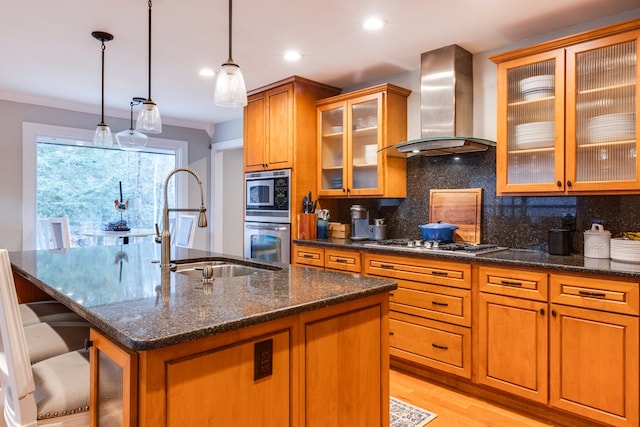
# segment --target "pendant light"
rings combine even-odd
[[[133,106],[142,103],[146,99],[141,97],[134,97],[130,103],[130,129],[121,131],[116,134],[116,139],[120,148],[124,150],[141,150],[146,146],[148,139],[147,135],[136,130],[134,130],[133,123]]]
[[[96,129],[93,140],[95,146],[110,147],[113,145],[113,139],[111,131],[104,121],[104,79],[105,47],[105,43],[113,39],[113,35],[100,31],[95,31],[91,33],[93,37],[101,42],[101,54],[102,60],[101,81],[102,79],[101,88],[101,120]]]
[[[247,92],[243,76],[239,66],[232,60],[232,0],[229,0],[229,58],[227,62],[223,63],[217,75],[214,92],[214,103],[219,106],[228,107],[243,107],[247,105]]]
[[[140,109],[136,123],[136,130],[147,133],[162,133],[162,124],[160,114],[156,104],[152,101],[151,94],[151,57],[152,35],[151,31],[152,25],[152,1],[148,0],[148,96]]]

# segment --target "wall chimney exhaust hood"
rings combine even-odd
[[[396,144],[385,149],[395,153],[390,155],[409,157],[415,155],[434,156],[487,150],[489,146],[495,146],[496,142],[471,136],[473,132],[473,87],[472,54],[457,45],[452,45],[421,54],[421,138]]]

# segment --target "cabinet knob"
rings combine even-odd
[[[556,184],[557,184],[557,187],[562,187],[562,183],[561,180],[558,180]]]
[[[540,314],[543,315],[545,315],[545,309],[543,308],[540,309]]]
[[[551,313],[554,318],[555,316],[556,318],[557,314],[556,310],[552,310]]]
[[[572,183],[571,180],[567,180],[567,185],[568,187],[572,187]]]
[[[348,191],[343,187],[342,190],[344,192]]]

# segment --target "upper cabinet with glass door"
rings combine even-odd
[[[320,196],[355,197],[371,196],[384,197],[406,197],[406,161],[402,158],[392,157],[378,151],[385,147],[406,140],[407,112],[406,99],[410,91],[389,84],[385,84],[321,100],[316,103],[318,114],[318,179]]]
[[[640,193],[640,180],[638,174],[638,136],[636,126],[638,115],[637,83],[639,70],[636,65],[640,43],[640,20],[633,21],[505,54],[492,58],[498,65],[498,115],[497,194],[535,193],[544,194],[589,194]]]

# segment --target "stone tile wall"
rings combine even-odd
[[[368,206],[371,223],[374,218],[386,218],[388,238],[420,238],[420,232],[417,225],[429,222],[429,189],[483,188],[482,230],[483,242],[516,248],[547,250],[548,230],[563,227],[563,215],[575,215],[576,231],[572,233],[572,247],[574,253],[583,253],[583,232],[591,227],[592,220],[602,220],[606,229],[615,237],[623,231],[640,230],[640,196],[580,196],[530,197],[496,196],[495,163],[495,148],[491,147],[485,152],[463,154],[458,157],[450,156],[425,157],[417,156],[407,159],[407,199],[344,199],[337,203],[337,212],[332,212],[332,221],[350,222],[349,208],[353,203]]]

